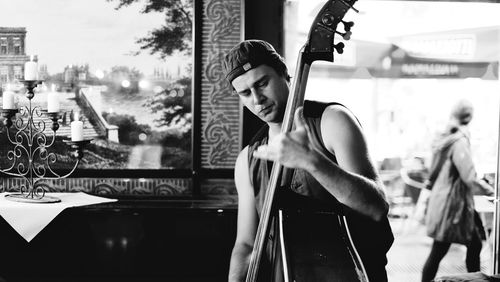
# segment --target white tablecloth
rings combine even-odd
[[[480,195],[476,195],[474,196],[475,210],[479,213],[493,213],[495,209],[495,205],[493,199],[494,197]]]
[[[3,192],[5,193],[0,193],[0,216],[6,220],[25,240],[29,242],[59,214],[66,208],[118,201],[115,199],[111,199],[90,195],[82,192],[68,193],[46,193],[45,195],[59,198],[62,202],[46,204],[18,202],[7,200],[4,196],[11,193]]]

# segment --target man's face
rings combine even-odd
[[[235,78],[232,82],[235,91],[239,96],[243,104],[255,115],[265,122],[272,123],[281,123],[283,118],[289,91],[289,85],[285,78],[277,74],[274,69],[266,65],[261,65]]]

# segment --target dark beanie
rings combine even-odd
[[[233,47],[226,55],[223,62],[223,67],[226,79],[230,83],[237,77],[251,69],[258,67],[260,65],[265,64],[274,65],[278,61],[284,64],[284,60],[269,43],[261,40],[246,40]]]

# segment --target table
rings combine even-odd
[[[134,199],[120,198],[118,202],[68,208],[59,215],[29,243],[25,240],[0,217],[0,241],[2,245],[0,259],[0,276],[7,281],[39,282],[43,281],[60,282],[75,281],[111,282],[146,281],[171,281],[194,282],[202,281],[217,282],[227,279],[229,260],[236,233],[237,206],[222,200],[185,198],[163,199],[159,198],[151,199]]]
[[[493,217],[495,209],[495,205],[493,201],[493,197],[489,196],[480,195],[476,195],[474,198],[475,209],[478,213],[483,223],[487,238],[487,241],[489,241],[490,230],[491,231],[493,227]]]
[[[59,214],[67,208],[111,202],[115,202],[118,200],[88,194],[82,192],[60,193],[45,193],[44,196],[50,199],[58,199],[60,202],[44,203],[36,202],[35,196],[32,201],[26,194],[22,195],[26,198],[19,197],[7,198],[13,194],[5,191],[0,194],[0,216],[12,226],[25,240],[29,242],[53,220]],[[8,199],[15,199],[13,201]]]

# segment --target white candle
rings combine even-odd
[[[57,93],[53,91],[51,92],[49,92],[47,96],[47,109],[49,113],[52,113],[59,112],[60,108],[59,98],[58,97],[58,93]]]
[[[71,122],[71,141],[82,141],[83,139],[83,122],[78,120],[76,120]]]
[[[38,78],[38,63],[33,61],[33,56],[31,56],[30,61],[26,62],[24,66],[24,79],[27,80],[37,80]]]
[[[16,109],[15,100],[15,95],[13,91],[7,90],[4,92],[3,93],[3,109]]]

